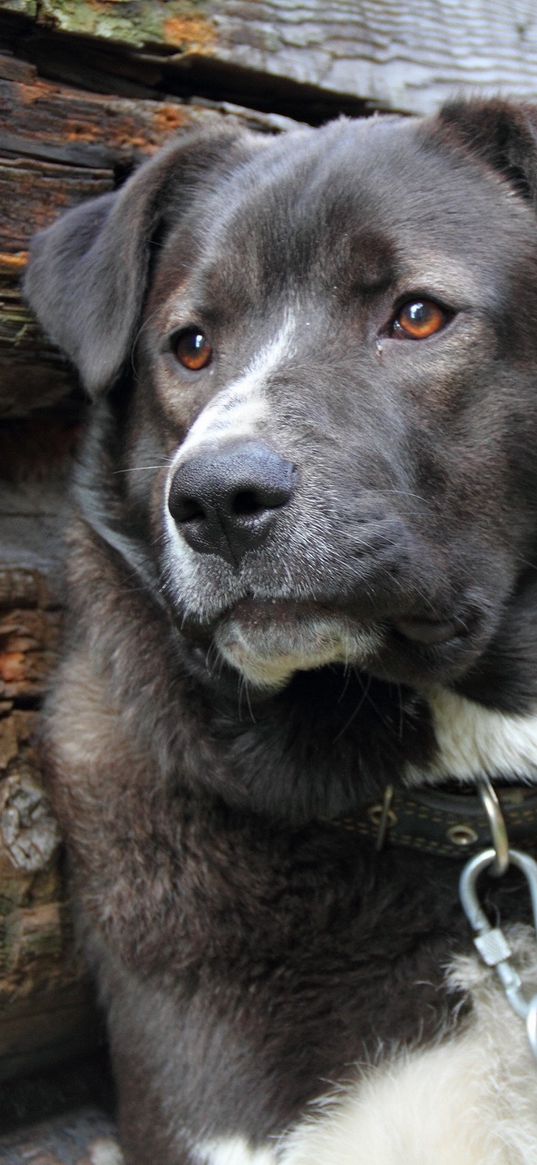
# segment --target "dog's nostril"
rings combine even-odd
[[[234,514],[239,515],[251,515],[256,513],[261,509],[265,508],[265,504],[255,492],[251,490],[249,491],[241,491],[236,494],[231,503],[231,509]]]
[[[195,498],[183,497],[176,500],[173,516],[177,522],[186,522],[205,517],[205,513],[201,505]]]
[[[253,516],[268,509],[276,509],[282,506],[289,500],[289,494],[287,490],[272,490],[240,490],[231,500],[230,509],[236,516]]]

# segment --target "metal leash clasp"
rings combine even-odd
[[[537,993],[527,1000],[521,978],[512,961],[513,954],[502,928],[492,926],[479,901],[477,890],[477,884],[480,874],[488,869],[494,874],[501,876],[511,864],[519,868],[524,875],[528,884],[532,906],[534,925],[537,931],[537,862],[530,856],[508,846],[507,831],[497,796],[490,782],[483,782],[488,786],[482,794],[483,803],[491,824],[491,832],[495,845],[470,859],[466,864],[460,877],[459,890],[462,906],[475,935],[474,944],[482,960],[489,966],[494,968],[502,984],[508,1001],[514,1012],[525,1021],[529,1043],[533,1054],[537,1060]]]

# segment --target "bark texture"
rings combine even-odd
[[[60,614],[46,579],[45,547],[34,546],[35,555],[41,554],[42,570],[6,566],[0,572],[0,1079],[49,1062],[59,1055],[73,1054],[93,1044],[97,1031],[86,974],[73,948],[71,923],[61,880],[59,831],[43,788],[38,747],[38,704],[57,650]]]
[[[517,0],[511,5],[502,0],[470,0],[465,4],[448,3],[444,0],[415,0],[407,5],[388,0],[340,0],[327,6],[318,0],[259,0],[254,4],[238,0],[129,0],[39,0],[11,0],[0,7],[33,18],[39,27],[116,44],[172,62],[175,69],[184,72],[205,61],[214,69],[227,65],[258,74],[258,89],[276,79],[317,87],[327,93],[346,95],[388,108],[409,112],[429,112],[454,91],[468,86],[472,92],[496,94],[498,90],[519,97],[533,98],[537,68],[537,15],[533,0]]]

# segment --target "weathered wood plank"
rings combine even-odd
[[[98,1033],[87,976],[74,949],[71,923],[61,879],[59,831],[43,787],[38,740],[39,715],[38,706],[56,656],[60,624],[56,571],[61,552],[61,516],[64,503],[65,477],[71,464],[79,427],[66,410],[40,418],[4,422],[0,428],[0,542],[3,551],[0,572],[0,1079],[79,1053],[93,1045]]]
[[[0,78],[7,80],[31,83],[36,77],[37,71],[33,65],[28,62],[19,60],[12,53],[4,52],[0,54]]]
[[[112,171],[101,169],[90,170],[84,167],[67,166],[31,158],[22,160],[5,157],[0,159],[0,250],[15,253],[25,249],[32,234],[52,222],[62,211],[88,198],[96,196],[113,189],[114,184]]]
[[[204,0],[106,0],[41,0],[38,6],[34,0],[14,0],[3,5],[8,10],[36,18],[38,23],[60,31],[93,36],[120,42],[135,47],[161,44],[187,51],[210,52],[217,39],[217,33],[213,17],[215,5]]]
[[[410,112],[429,112],[454,91],[468,86],[475,93],[506,93],[531,99],[537,88],[537,21],[534,0],[520,0],[511,5],[502,0],[470,0],[465,4],[446,4],[444,0],[417,0],[407,5],[390,0],[340,0],[328,6],[321,0],[258,0],[255,4],[237,0],[114,0],[44,0],[37,6],[29,0],[11,0],[0,7],[35,17],[38,25],[72,34],[88,34],[107,43],[122,44],[138,50],[154,49],[169,56],[178,70],[192,68],[203,59],[217,67],[226,64],[270,78],[317,86],[329,94],[353,95],[390,108]]]
[[[0,705],[0,1079],[87,1049],[97,1037],[92,997],[84,968],[74,949],[69,912],[64,900],[58,861],[60,835],[43,788],[35,742],[38,713],[21,709],[9,700]]]
[[[74,947],[69,909],[65,903],[58,859],[60,834],[42,786],[39,759],[35,745],[38,713],[17,708],[13,702],[5,701],[0,706],[0,1080],[81,1052],[95,1046],[101,1028],[95,1017],[93,998],[85,969]]]
[[[219,116],[216,112],[175,100],[135,100],[94,93],[48,82],[36,76],[29,81],[0,80],[0,121],[3,125],[1,140],[1,150],[16,155],[19,161],[22,156],[99,170],[114,171],[119,165],[124,171],[154,152],[172,135],[200,125],[218,124]],[[0,55],[0,79],[4,66]]]
[[[35,18],[37,14],[37,0],[8,0],[3,6],[7,11]]]
[[[21,298],[19,283],[26,265],[27,255],[26,251],[10,254],[0,253],[0,417],[19,417],[38,409],[49,407],[76,392],[77,384],[74,372],[60,352],[47,342],[40,328]],[[1,229],[1,210],[0,206],[0,233]]]
[[[81,965],[70,961],[68,951],[64,948],[56,964],[56,983],[48,985],[39,991],[31,989],[26,998],[0,1000],[0,1081],[13,1078],[95,1050],[103,1040],[103,1029],[95,1008],[93,993]],[[43,952],[41,948],[35,965],[43,965]],[[73,981],[68,980],[70,966]]]
[[[38,592],[50,596],[47,600],[40,599],[36,605],[43,610],[58,606],[60,591],[58,568],[62,558],[62,532],[67,502],[65,485],[78,435],[77,419],[62,408],[61,412],[38,417],[4,422],[0,426],[0,545],[2,549],[1,572],[3,594],[9,594],[10,584],[7,580],[28,574],[43,576],[46,581],[41,583]],[[29,605],[18,603],[14,593],[12,600],[6,599],[6,610]]]
[[[44,693],[47,679],[56,654],[59,637],[59,614],[55,611],[15,609],[4,614],[0,613],[0,699],[22,699],[26,701],[41,697]]]
[[[7,172],[11,195],[15,186],[26,197],[24,166],[27,158],[32,163],[68,165],[73,168],[72,181],[81,181],[80,168],[91,170],[93,178],[87,175],[87,182],[111,181],[118,170],[122,175],[162,146],[171,136],[197,128],[216,128],[224,122],[271,132],[294,123],[285,119],[275,119],[243,109],[216,102],[208,106],[196,101],[189,102],[157,95],[155,100],[133,99],[91,92],[41,79],[30,65],[23,79],[12,79],[13,57],[0,53],[0,122],[2,129],[0,148],[14,167]],[[0,200],[0,225],[8,208]],[[0,236],[0,250],[10,250],[7,246]],[[17,171],[16,166],[22,166],[21,177]],[[43,181],[49,176],[45,168]]]
[[[0,566],[0,611],[14,607],[23,608],[33,608],[37,607],[44,610],[57,605],[52,596],[46,579],[39,572],[26,569],[8,568]]]

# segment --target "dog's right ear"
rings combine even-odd
[[[453,100],[441,107],[434,123],[443,133],[447,132],[450,140],[463,147],[465,151],[479,158],[511,185],[514,191],[527,200],[537,209],[537,106],[526,103],[517,103],[500,98],[485,99]]]
[[[146,287],[151,241],[166,219],[173,214],[175,221],[200,190],[232,171],[260,148],[265,138],[245,131],[226,130],[190,135],[170,145],[139,169],[117,193],[107,194],[67,212],[58,222],[38,234],[31,245],[29,265],[23,292],[47,333],[75,364],[88,391],[94,396],[113,383],[127,358],[139,320]]]

